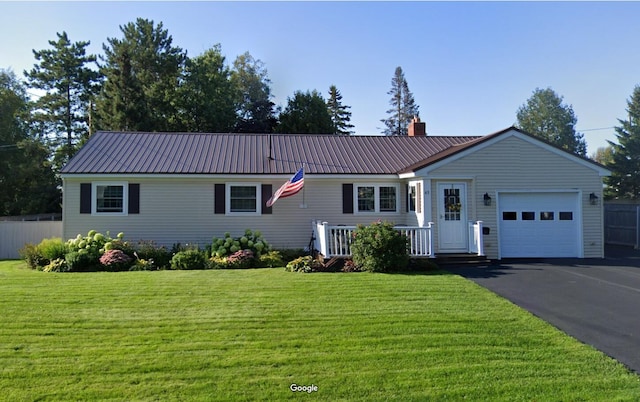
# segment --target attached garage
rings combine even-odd
[[[541,191],[537,192],[524,191],[520,192],[498,192],[499,252],[501,258],[520,257],[583,257],[580,200],[580,193],[576,191]]]

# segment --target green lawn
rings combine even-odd
[[[603,401],[640,399],[640,378],[607,356],[571,338],[501,298],[460,277],[448,274],[418,275],[353,273],[349,274],[289,274],[282,269],[55,274],[27,270],[21,262],[0,261],[0,400],[87,400],[236,401],[306,399],[329,401],[350,400],[410,400]],[[291,392],[291,384],[318,386],[314,393]]]

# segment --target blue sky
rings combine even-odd
[[[401,66],[427,127],[428,135],[484,135],[501,130],[515,123],[517,110],[537,88],[551,87],[571,105],[578,118],[577,129],[585,134],[589,153],[615,139],[613,127],[626,115],[627,101],[636,85],[640,85],[640,54],[638,50],[640,3],[634,2],[0,2],[0,68],[10,68],[19,75],[35,63],[32,51],[47,48],[58,32],[66,31],[72,41],[91,40],[90,52],[100,54],[107,38],[122,38],[119,27],[140,17],[163,23],[176,44],[195,56],[219,42],[229,64],[246,50],[265,63],[272,86],[275,104],[283,105],[296,90],[318,90],[326,97],[329,86],[335,84],[342,94],[344,103],[351,106],[352,120],[357,134],[379,135],[388,108],[390,81],[397,66]]]

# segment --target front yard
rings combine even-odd
[[[354,273],[348,274],[299,274],[277,269],[140,272],[50,273],[28,270],[21,261],[0,261],[0,389],[5,400],[205,400],[281,400],[307,398],[318,400],[493,400],[516,401],[639,400],[640,378],[605,355],[569,337],[503,299],[458,276],[444,273],[425,275]]]

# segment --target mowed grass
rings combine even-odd
[[[435,400],[520,401],[640,400],[640,378],[609,357],[577,341],[503,299],[458,276],[443,273],[430,275],[374,274],[295,274],[280,269],[56,274],[27,270],[22,262],[0,262],[0,399],[13,401],[84,400],[236,401],[309,399],[328,401],[351,400],[371,401],[382,400],[413,401]],[[314,393],[291,392],[291,384],[318,386]]]

